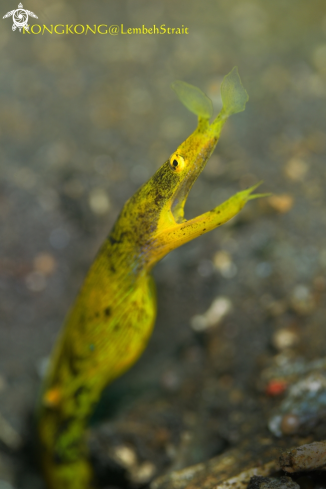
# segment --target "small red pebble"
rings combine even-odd
[[[281,394],[286,390],[288,385],[287,384],[284,380],[271,380],[267,386],[266,389],[266,394],[272,396],[277,396]]]

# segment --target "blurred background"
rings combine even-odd
[[[102,241],[106,238],[125,201],[143,184],[196,127],[196,118],[183,107],[169,86],[176,78],[198,86],[213,100],[216,114],[221,109],[220,86],[223,77],[236,65],[250,98],[246,111],[231,118],[224,127],[218,147],[191,192],[185,212],[189,218],[213,208],[234,193],[263,179],[262,191],[274,193],[270,198],[249,203],[239,216],[230,223],[169,254],[155,269],[159,306],[157,323],[149,346],[139,363],[106,393],[96,415],[93,437],[94,459],[109,458],[99,464],[117,473],[117,487],[146,484],[169,467],[180,468],[222,452],[250,433],[250,418],[263,429],[267,422],[260,414],[258,374],[267,362],[284,352],[310,360],[325,355],[325,293],[326,243],[325,239],[326,63],[326,11],[324,1],[195,0],[117,0],[69,1],[27,0],[23,7],[38,15],[30,24],[123,24],[125,28],[165,24],[171,27],[188,26],[189,35],[30,35],[11,31],[12,18],[1,20],[0,37],[0,169],[0,478],[11,488],[43,487],[32,464],[16,447],[25,444],[45,364],[65,316]],[[1,16],[18,6],[13,0],[3,0]]]

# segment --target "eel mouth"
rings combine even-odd
[[[181,183],[172,198],[171,203],[171,212],[176,223],[179,224],[185,221],[184,216],[184,208],[190,191],[195,182],[204,168],[210,156],[211,152],[204,156],[202,154],[198,155],[198,156]]]
[[[173,216],[176,223],[182,223],[184,220],[184,207],[190,191],[194,183],[197,178],[197,175],[191,175],[190,177],[183,181],[181,185],[176,192],[173,198],[171,205],[171,212]]]

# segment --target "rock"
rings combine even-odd
[[[220,296],[215,299],[212,303],[208,310],[202,315],[197,315],[192,317],[191,322],[191,326],[193,330],[197,332],[205,330],[220,323],[223,318],[231,311],[232,307],[232,302],[228,297],[224,297]]]
[[[145,461],[139,466],[134,469],[131,473],[131,482],[135,484],[144,484],[149,482],[153,477],[156,471],[156,467],[153,463],[149,461]]]
[[[285,471],[292,473],[292,472],[318,470],[326,470],[326,441],[315,442],[298,447],[282,453],[279,459],[281,468]]]
[[[254,475],[264,476],[268,476],[279,469],[278,463],[274,457],[277,452],[270,446],[265,446],[256,457],[253,453],[246,449],[242,450],[234,449],[230,450],[219,456],[213,458],[205,462],[194,465],[181,470],[171,472],[154,480],[151,485],[151,489],[188,489],[196,487],[203,489],[228,489],[229,487],[233,489],[244,489]]]
[[[4,454],[0,454],[0,489],[13,489],[14,471],[12,460]]]
[[[279,351],[295,346],[299,341],[299,337],[297,333],[288,328],[284,328],[277,330],[273,335],[272,340],[273,346]]]
[[[282,214],[283,213],[287,213],[293,207],[294,201],[293,197],[291,195],[285,194],[281,194],[283,195],[273,195],[268,198],[267,201],[270,207],[277,212]]]
[[[253,476],[250,481],[247,489],[300,489],[300,486],[296,483],[289,477],[273,478],[271,477]]]
[[[300,159],[296,158],[292,158],[294,159],[289,160],[286,165],[285,168],[285,173],[288,178],[293,181],[303,181],[309,168],[308,164],[304,161]]]
[[[268,424],[269,428],[274,435],[280,437],[284,435],[295,434],[303,435],[308,433],[321,422],[325,420],[326,414],[326,401],[325,397],[326,381],[326,370],[321,370],[302,377],[291,385],[286,396],[278,408],[271,417]]]
[[[9,448],[14,450],[20,447],[22,442],[21,436],[16,432],[16,431],[9,423],[0,413],[0,440]]]

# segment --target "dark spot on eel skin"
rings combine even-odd
[[[220,210],[216,212],[218,213],[219,215],[221,211]]]
[[[163,197],[159,192],[155,197],[155,198],[154,200],[156,205],[160,204],[159,203],[163,198]]]
[[[110,307],[106,307],[108,308],[105,308],[104,313],[106,317],[110,316],[111,312],[111,308]]]
[[[206,227],[205,229],[202,230],[205,231],[206,231]]]
[[[114,331],[118,331],[120,329],[120,325],[117,324],[116,326],[115,324]]]
[[[118,240],[117,240],[110,235],[108,239],[109,239],[110,243],[113,244],[119,243],[122,241]]]
[[[73,376],[77,376],[79,372],[79,370],[76,365],[75,358],[72,351],[71,352],[71,348],[67,347],[66,346],[65,350],[67,361],[68,367],[72,375]]]
[[[83,454],[83,448],[80,443],[79,440],[77,441],[73,441],[68,444],[67,445],[64,449],[64,450],[61,449],[63,453],[57,453],[60,451],[58,450],[54,453],[53,462],[58,466],[63,465],[67,463],[67,451],[69,455],[69,459],[76,460],[84,455]]]
[[[63,463],[64,463],[63,459],[56,451],[53,456],[53,461],[55,465],[59,465]]]
[[[74,422],[75,420],[76,419],[72,416],[69,417],[60,422],[58,430],[58,434],[61,435],[61,434],[66,432],[69,428],[70,424]]]
[[[85,387],[81,386],[74,392],[74,394],[73,395],[76,400],[83,392],[87,390]]]

